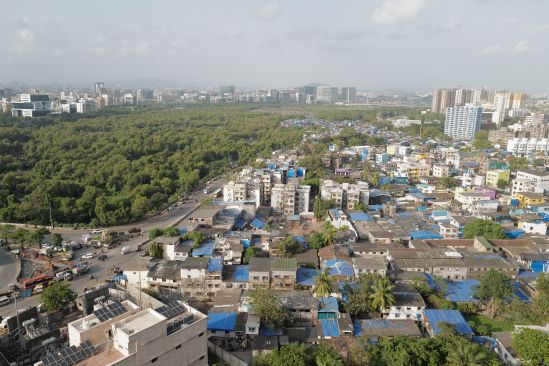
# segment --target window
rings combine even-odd
[[[202,360],[206,357],[204,355],[200,357],[199,360]]]
[[[152,363],[156,362],[158,359],[158,357],[156,357],[152,359],[151,362]]]
[[[181,348],[181,344],[177,346],[174,348],[177,350]]]
[[[204,332],[201,332],[198,336],[198,337],[202,337],[204,334]],[[215,331],[214,330],[214,332],[215,332]]]

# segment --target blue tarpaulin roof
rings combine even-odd
[[[240,243],[244,244],[243,245],[244,250],[245,249],[249,248],[250,244],[250,240],[248,239],[240,239]]]
[[[210,258],[208,262],[208,269],[207,267],[208,272],[210,272],[221,271],[223,268],[223,259],[221,258]]]
[[[438,326],[442,323],[448,323],[454,326],[458,335],[474,335],[473,331],[467,322],[459,311],[455,310],[424,309],[424,314],[432,328],[435,335],[440,334],[442,329]]]
[[[215,330],[224,331],[235,331],[236,322],[238,314],[237,312],[223,312],[221,313],[209,313],[207,319],[207,329],[217,331]]]
[[[321,325],[322,329],[323,335],[327,337],[339,337],[340,333],[337,322],[335,319],[321,319],[319,321]]]
[[[296,274],[296,284],[303,286],[313,286],[314,284],[315,278],[318,277],[319,273],[320,273],[318,269],[304,268],[298,268]]]
[[[462,281],[447,281],[447,290],[446,299],[453,302],[477,302],[478,300],[473,297],[473,288],[478,285],[479,281],[477,280],[466,280]]]
[[[373,221],[373,218],[367,214],[363,212],[350,212],[349,215],[350,219],[355,222]]]
[[[516,239],[524,235],[525,232],[523,230],[519,229],[514,229],[516,230],[510,230],[505,232],[506,236],[510,239]]]
[[[236,266],[235,267],[234,276],[233,280],[236,282],[248,282],[249,280],[249,269],[248,265],[238,265]]]
[[[265,223],[261,220],[257,218],[253,219],[250,225],[254,228],[258,229],[262,229],[264,227]]]
[[[184,235],[190,231],[192,230],[190,228],[180,227],[182,228],[177,228],[180,234],[180,235]]]
[[[241,230],[246,226],[247,222],[246,220],[239,216],[239,217],[236,218],[233,226],[234,226],[235,229],[240,230]]]
[[[339,312],[339,309],[337,299],[332,297],[321,297],[319,303],[319,308],[318,312]]]
[[[443,238],[440,234],[425,230],[415,230],[410,232],[410,236],[412,240],[421,239],[441,239]]]
[[[335,259],[331,259],[323,262],[323,268],[328,268],[330,275],[334,276],[336,275],[349,277],[354,276],[354,270],[351,264],[344,260]]]
[[[215,241],[211,240],[209,240],[199,245],[197,248],[193,249],[192,254],[193,257],[204,257],[211,256],[213,252],[215,244]]]
[[[383,209],[383,205],[368,205],[368,211],[379,211]]]

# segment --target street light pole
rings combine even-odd
[[[139,302],[140,310],[142,310],[142,303],[141,284],[141,272],[140,259],[139,255],[136,256],[138,263],[138,276],[139,282],[138,280],[139,287],[138,285],[139,295]]]

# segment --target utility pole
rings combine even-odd
[[[139,255],[136,256],[138,263],[138,275],[139,283],[138,287],[139,293],[139,302],[140,310],[142,310],[142,303],[141,284],[141,272],[140,259]]]

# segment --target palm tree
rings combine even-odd
[[[327,222],[324,228],[322,235],[322,237],[326,245],[332,245],[335,241],[337,235],[337,231],[336,229],[331,223]]]
[[[329,271],[326,267],[319,275],[315,280],[315,285],[313,291],[313,293],[319,297],[326,297],[332,292],[332,288],[331,283],[333,280],[332,276],[330,276]]]
[[[450,349],[447,360],[449,366],[479,366],[486,365],[489,360],[487,355],[480,347],[476,345],[468,342],[460,341],[455,346]]]
[[[372,172],[374,173],[370,174],[370,178],[369,180],[371,184],[375,187],[377,187],[379,185],[380,175],[378,172]]]
[[[392,292],[395,287],[386,276],[382,278],[378,279],[372,287],[373,293],[369,296],[372,300],[372,307],[381,311],[389,306],[394,304],[395,300],[394,296]]]

